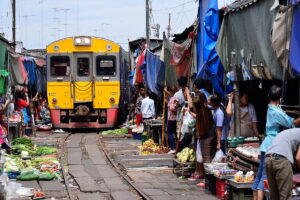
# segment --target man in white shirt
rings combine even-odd
[[[185,100],[184,95],[183,93],[185,88],[187,84],[187,78],[185,77],[181,77],[177,80],[178,82],[178,86],[181,88],[174,94],[174,98],[178,100],[179,104],[179,105],[184,106]]]
[[[149,94],[149,93],[147,90],[145,98],[142,101],[141,107],[141,111],[143,119],[150,119],[155,117],[155,107],[154,100],[150,99]]]

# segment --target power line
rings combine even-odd
[[[177,8],[190,3],[195,2],[196,1],[192,0],[184,3],[182,3],[176,6],[168,8],[158,9],[153,9],[151,10],[157,12],[160,11],[164,11],[172,9]]]

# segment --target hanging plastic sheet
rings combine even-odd
[[[138,57],[137,56],[136,63],[136,67],[135,74],[133,79],[134,81],[132,82],[137,83],[143,83],[143,75],[141,69],[141,65],[144,64],[146,51],[146,50],[145,46]]]
[[[141,69],[145,78],[146,84],[147,84],[147,88],[151,90],[150,91],[157,95],[159,95],[162,93],[164,86],[165,69],[165,65],[160,59],[160,57],[152,53],[148,50],[146,52],[145,62],[146,63],[141,66]]]
[[[218,4],[218,0],[210,0],[209,6],[204,19],[203,40],[203,66],[199,69],[198,73],[197,78],[208,79],[206,80],[211,80],[215,93],[216,92],[222,95],[224,94],[223,85],[223,76],[224,70],[215,48],[217,41],[219,33],[219,25]]]
[[[170,48],[171,49],[169,40],[164,36],[163,46],[162,49],[160,57],[160,60],[164,62],[165,64],[165,74],[166,86],[171,87],[171,86],[175,86],[177,83],[177,77],[176,73],[175,66],[170,65],[171,57],[172,57]]]
[[[10,68],[9,66],[10,72],[11,85],[14,86],[20,85],[23,86],[27,85],[28,81],[27,77],[27,73],[23,64],[22,59],[18,57],[18,55],[9,54],[9,62]]]
[[[46,68],[45,66],[43,67],[36,67],[36,86],[37,92],[39,92],[42,96],[46,97],[46,83],[47,85],[46,76]]]
[[[36,66],[35,62],[33,58],[26,57],[24,58],[23,59],[23,64],[27,72],[28,76],[28,85],[30,90],[36,90]]]
[[[299,4],[295,6],[294,7],[294,14],[292,28],[292,32],[290,48],[290,60],[291,66],[295,76],[298,77],[300,77],[300,36],[300,6]]]

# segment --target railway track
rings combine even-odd
[[[126,174],[110,156],[104,146],[104,144],[98,134],[69,134],[63,139],[62,150],[60,155],[62,166],[63,175],[68,195],[70,200],[90,200],[97,199],[132,200],[137,199],[148,200],[152,199],[141,190]],[[76,158],[77,155],[81,158]]]

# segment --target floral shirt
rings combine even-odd
[[[175,100],[177,100],[173,97],[172,96],[168,103],[168,120],[171,121],[176,121],[177,115],[177,110],[176,106],[177,104]]]

